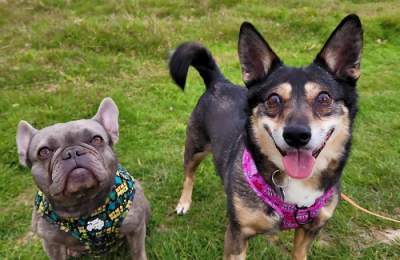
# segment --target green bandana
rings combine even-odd
[[[114,185],[105,202],[105,204],[95,210],[91,215],[78,218],[62,218],[54,211],[42,192],[38,191],[35,198],[35,206],[38,213],[44,217],[51,223],[58,225],[61,230],[69,233],[85,245],[89,253],[95,255],[99,255],[109,251],[122,243],[124,237],[120,234],[119,229],[131,205],[135,192],[134,180],[122,166],[118,164]]]

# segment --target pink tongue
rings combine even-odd
[[[294,178],[299,179],[303,179],[308,177],[311,175],[315,161],[315,159],[312,155],[312,151],[297,150],[296,151],[292,151],[287,153],[287,155],[283,157],[283,164],[288,175]]]

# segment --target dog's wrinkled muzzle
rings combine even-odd
[[[98,153],[89,147],[82,145],[77,145],[73,146],[67,147],[55,154],[56,157],[52,166],[52,172],[51,176],[52,182],[50,186],[50,192],[52,196],[82,197],[94,192],[101,183],[106,178],[106,174],[101,157]]]

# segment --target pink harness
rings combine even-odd
[[[311,223],[319,214],[320,209],[325,206],[332,196],[336,188],[332,187],[320,197],[316,199],[315,203],[309,207],[298,207],[297,205],[284,202],[280,196],[266,183],[258,171],[251,155],[246,148],[243,153],[242,164],[243,171],[247,181],[253,190],[263,201],[277,212],[282,219],[281,225],[281,229],[290,229],[297,228],[301,225]]]

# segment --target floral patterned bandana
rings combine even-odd
[[[118,164],[114,185],[105,202],[102,206],[98,208],[90,215],[77,218],[62,218],[54,211],[42,192],[38,191],[35,198],[35,205],[37,212],[51,223],[58,225],[61,230],[70,234],[84,244],[89,253],[93,255],[100,255],[107,252],[123,243],[123,236],[120,234],[119,229],[131,205],[135,192],[135,184],[134,180],[122,166]]]

